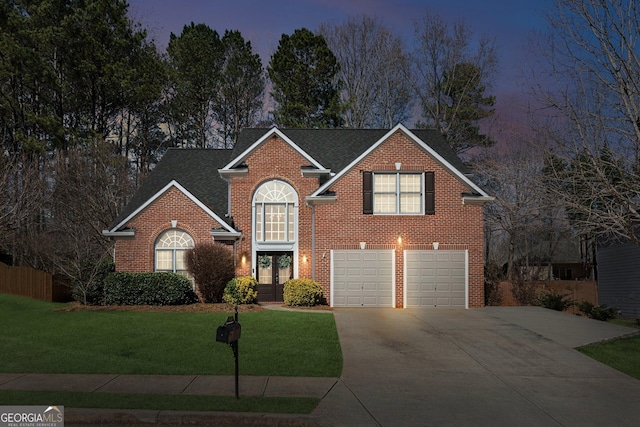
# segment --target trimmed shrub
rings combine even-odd
[[[104,285],[105,305],[173,305],[192,304],[198,301],[191,282],[185,276],[174,273],[163,272],[153,273],[134,273],[119,272],[109,274],[105,280]]]
[[[225,288],[223,296],[224,302],[234,305],[243,304],[251,304],[256,303],[258,292],[257,293],[258,283],[252,276],[243,276],[241,277],[237,277],[228,282]]]
[[[321,286],[316,282],[310,279],[291,279],[284,283],[284,303],[290,306],[314,306],[322,300],[323,295]]]
[[[578,309],[590,318],[597,320],[605,321],[616,318],[619,312],[617,308],[613,307],[609,307],[606,305],[596,306],[590,302],[584,301],[576,305]]]
[[[569,295],[567,294],[558,294],[554,289],[549,292],[543,292],[538,296],[534,302],[534,305],[558,311],[563,311],[576,304],[572,299],[563,299]]]
[[[222,302],[223,294],[227,283],[235,277],[235,269],[232,248],[225,244],[214,242],[200,243],[186,252],[185,258],[187,266],[194,278],[199,292],[205,302],[210,303],[217,303]]]

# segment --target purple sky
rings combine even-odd
[[[496,77],[492,93],[498,97],[498,110],[506,111],[505,102],[510,103],[519,96],[521,65],[527,63],[526,48],[528,35],[533,30],[543,30],[545,26],[544,9],[550,6],[554,0],[320,0],[129,0],[131,17],[142,24],[161,49],[166,48],[170,33],[180,34],[184,25],[204,23],[222,35],[226,29],[240,31],[245,39],[251,41],[256,52],[260,54],[265,68],[283,33],[292,34],[295,29],[304,27],[314,31],[322,23],[338,24],[351,16],[365,14],[379,18],[405,40],[408,46],[413,37],[414,21],[424,15],[426,11],[440,15],[449,23],[462,19],[478,34],[494,37],[499,48],[500,71]]]

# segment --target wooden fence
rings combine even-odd
[[[35,269],[29,267],[19,266],[10,266],[0,263],[0,292],[23,296],[46,301],[62,301],[67,298],[64,285],[55,285],[51,274]]]

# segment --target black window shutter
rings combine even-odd
[[[372,183],[373,185],[372,178],[372,172],[368,172],[364,171],[363,174],[363,214],[373,214],[373,196]]]
[[[425,172],[424,178],[425,182],[425,214],[430,215],[435,214],[435,185],[434,172]]]

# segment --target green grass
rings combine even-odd
[[[577,349],[584,354],[598,361],[640,380],[640,335],[634,335],[634,336],[618,339],[602,343],[596,343],[581,347]],[[609,320],[610,323],[633,328],[640,328],[640,324],[634,319],[629,319],[619,318]]]
[[[4,405],[41,405],[45,402],[55,402],[60,405],[73,408],[106,408],[129,409],[169,410],[182,411],[217,411],[240,412],[284,413],[292,413],[309,414],[320,401],[314,398],[296,398],[242,397],[238,400],[233,397],[181,395],[165,395],[105,393],[55,392],[29,391],[0,391],[0,401]]]
[[[0,371],[7,373],[67,373],[152,374],[195,374],[234,375],[234,358],[229,346],[215,342],[216,328],[224,322],[229,313],[192,313],[89,311],[55,311],[65,304],[49,303],[0,293]],[[339,377],[342,369],[342,355],[333,316],[326,313],[261,311],[240,314],[239,321],[243,327],[239,345],[239,359],[240,375],[278,376],[302,376]]]

